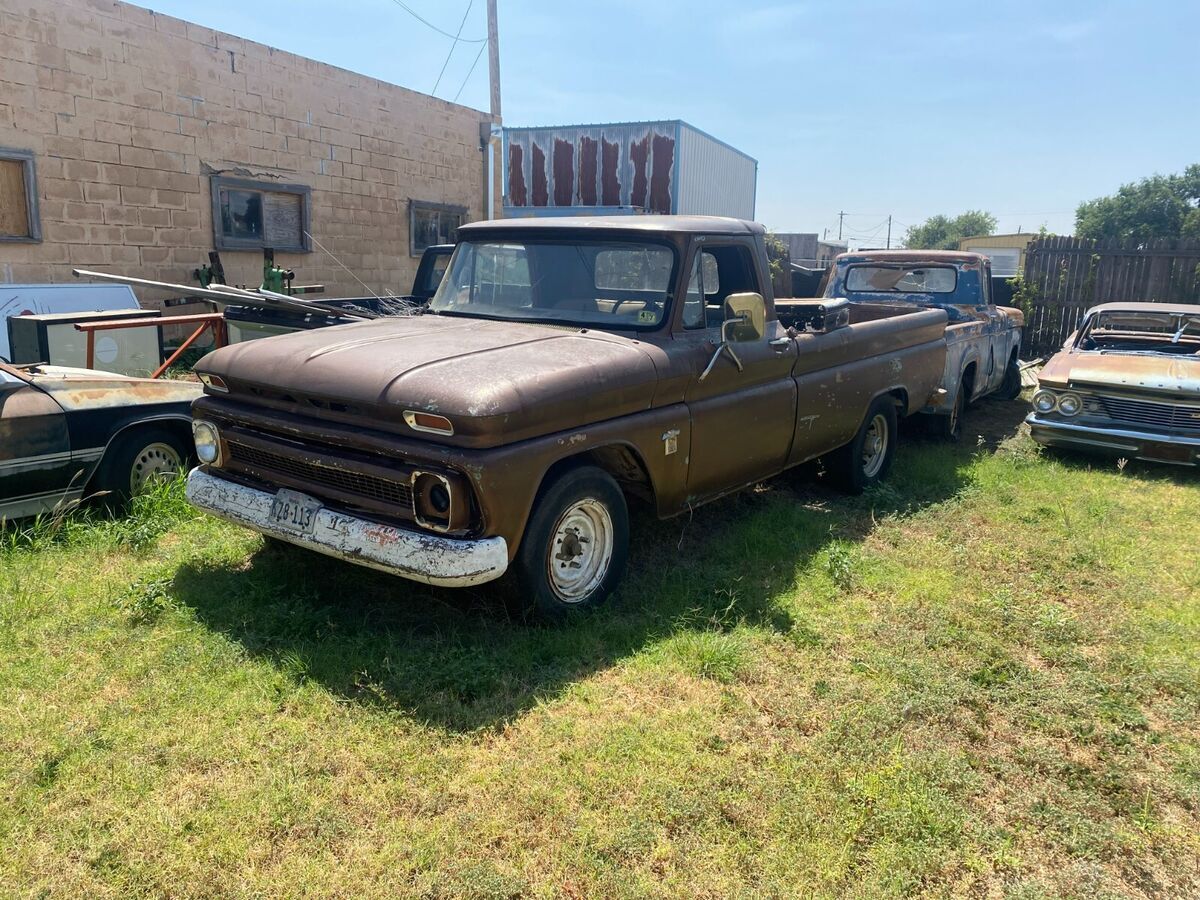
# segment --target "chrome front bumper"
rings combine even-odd
[[[503,575],[508,565],[507,541],[501,537],[461,540],[381,524],[322,507],[315,516],[311,533],[297,533],[281,527],[269,518],[275,494],[241,485],[195,468],[187,478],[186,496],[192,504],[219,517],[262,533],[337,558],[427,584],[457,587],[486,583]]]
[[[1123,455],[1142,460],[1183,465],[1200,465],[1200,439],[1159,434],[1122,428],[1110,428],[1075,424],[1042,418],[1034,411],[1026,417],[1033,439],[1044,446],[1068,448],[1110,454]]]

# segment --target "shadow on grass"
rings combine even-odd
[[[430,588],[303,551],[267,546],[241,568],[186,563],[175,575],[173,591],[208,626],[229,635],[254,654],[269,658],[294,677],[315,680],[341,697],[398,711],[455,731],[500,725],[581,679],[675,633],[686,630],[721,630],[743,623],[784,632],[803,625],[779,598],[789,596],[799,572],[833,540],[862,540],[879,516],[905,515],[953,496],[962,488],[978,446],[920,439],[901,444],[890,481],[861,497],[847,497],[793,475],[665,522],[642,510],[634,510],[629,571],[618,595],[602,608],[556,628],[526,624],[509,617],[513,589],[504,583],[457,591]],[[1025,405],[1013,403],[1001,415],[1012,434],[1018,426]]]

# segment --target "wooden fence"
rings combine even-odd
[[[1024,359],[1051,354],[1059,348],[1069,334],[1077,328],[1085,311],[1096,304],[1113,301],[1200,302],[1200,239],[1159,239],[1142,244],[1115,240],[1096,240],[1053,236],[1031,242],[1027,247],[1024,273],[1026,326],[1021,354]]]

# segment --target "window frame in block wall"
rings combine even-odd
[[[410,199],[409,204],[409,248],[411,257],[420,257],[429,246],[455,242],[457,229],[466,223],[467,206]],[[437,240],[418,245],[416,225],[418,214],[432,212],[439,214],[439,221],[437,229]],[[458,222],[445,233],[446,239],[442,239],[444,233],[441,226],[440,217],[444,214],[457,216]]]
[[[303,184],[285,184],[259,179],[250,179],[213,175],[210,179],[214,247],[219,250],[234,251],[242,250],[257,251],[267,248],[288,252],[311,252],[310,229],[311,205],[311,187]],[[267,216],[269,212],[267,196],[272,194],[299,197],[298,240],[287,241],[273,240],[268,225]],[[258,233],[232,234],[226,232],[224,210],[226,203],[222,195],[235,195],[259,194],[260,198],[257,214],[259,218]]]
[[[40,243],[42,239],[37,187],[35,155],[32,151],[5,147],[0,147],[0,163],[15,163],[20,166],[21,175],[15,182],[22,189],[25,212],[26,234],[0,232],[0,242],[11,243]],[[0,187],[9,182],[7,177],[0,174]],[[3,214],[0,214],[0,224],[5,221]],[[4,198],[0,195],[0,202],[4,202]]]

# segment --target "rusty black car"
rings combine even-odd
[[[191,455],[190,403],[200,394],[199,384],[134,378],[99,371],[48,366],[14,366],[0,362],[0,523],[48,512],[89,495],[104,494],[119,502],[126,499],[155,477],[184,468]]]

